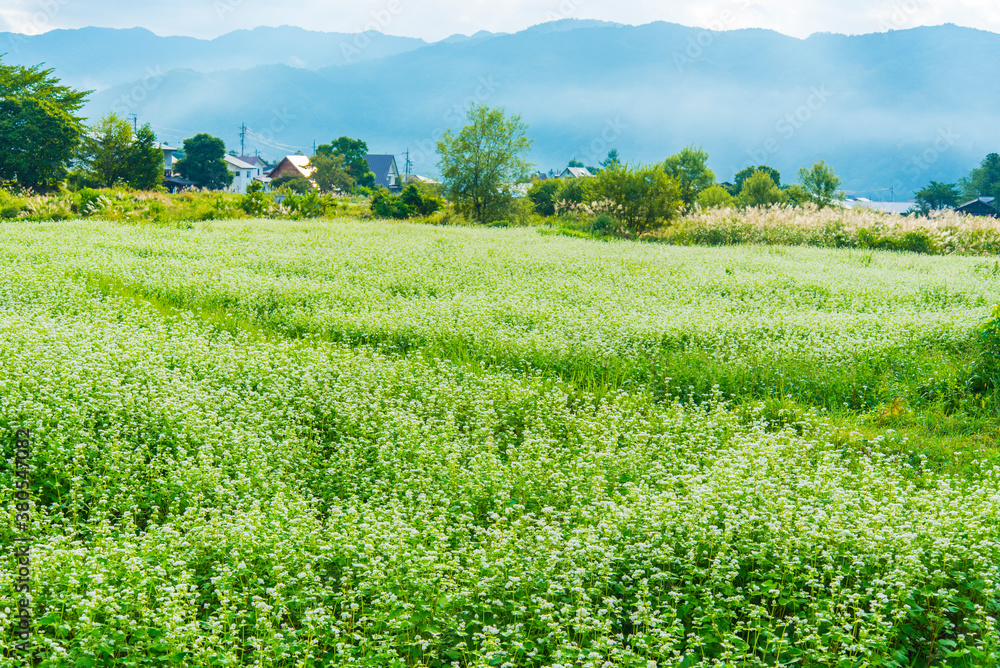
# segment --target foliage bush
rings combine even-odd
[[[603,170],[591,179],[586,180],[586,191],[594,200],[607,202],[611,205],[606,212],[618,221],[620,232],[628,236],[638,237],[661,227],[677,216],[682,204],[680,186],[675,179],[667,175],[659,165],[634,168],[623,166]]]
[[[445,206],[444,200],[427,189],[418,188],[416,184],[409,184],[400,195],[394,195],[384,188],[377,188],[372,196],[370,208],[373,215],[380,218],[405,219],[417,216],[430,216]]]
[[[561,184],[559,180],[555,179],[536,180],[528,190],[527,196],[534,206],[536,213],[543,216],[552,216],[556,213],[555,209]]]
[[[994,308],[992,316],[980,329],[979,335],[982,351],[973,369],[969,382],[970,391],[978,395],[993,394],[995,400],[1000,394],[1000,304]]]

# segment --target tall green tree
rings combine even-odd
[[[6,66],[0,61],[0,180],[15,182],[22,186],[42,190],[54,188],[66,177],[68,165],[74,156],[84,130],[83,119],[77,114],[85,103],[90,91],[78,91],[63,85],[53,74],[53,70],[39,67]]]
[[[335,191],[348,192],[354,189],[355,181],[348,172],[346,168],[346,161],[343,155],[317,151],[310,159],[309,165],[314,168],[311,178],[322,192],[331,192]]]
[[[962,195],[965,200],[970,200],[980,197],[990,196],[1000,199],[1000,154],[990,153],[984,158],[979,167],[973,170],[968,177],[960,179],[959,184],[962,190]]]
[[[777,185],[773,180],[769,172],[762,169],[753,173],[743,181],[740,191],[735,199],[736,205],[744,208],[768,206],[778,204],[783,204],[787,202],[787,196]]]
[[[825,161],[818,161],[810,168],[801,168],[798,173],[800,190],[808,200],[815,204],[821,209],[832,205],[838,198],[841,180]]]
[[[940,183],[932,180],[926,187],[916,192],[915,196],[918,210],[925,215],[931,211],[955,207],[959,204],[960,193],[957,184]]]
[[[139,127],[129,151],[127,160],[128,164],[128,172],[126,181],[130,187],[140,190],[152,190],[162,185],[164,174],[164,153],[157,145],[157,137],[148,123]]]
[[[234,176],[229,170],[224,160],[225,152],[225,144],[223,140],[204,133],[199,133],[193,137],[184,140],[185,157],[177,162],[175,166],[176,171],[185,178],[195,182],[200,187],[217,190],[227,187],[232,183]]]
[[[766,172],[770,177],[772,182],[777,188],[781,189],[781,177],[778,171],[766,165],[752,166],[739,172],[734,179],[734,185],[730,193],[735,196],[739,195],[747,179],[748,179],[756,173],[760,171]]]
[[[100,187],[111,187],[120,183],[139,190],[150,190],[160,185],[163,177],[163,152],[156,147],[156,135],[147,123],[133,133],[133,125],[112,112],[92,127],[83,141],[80,154],[84,182]]]
[[[664,163],[663,167],[666,173],[675,179],[679,185],[684,206],[689,210],[693,207],[699,194],[715,182],[715,173],[707,166],[708,154],[703,149],[687,146],[678,153],[667,158]]]
[[[609,169],[616,168],[622,164],[620,158],[618,150],[613,147],[608,153],[606,159],[600,162],[601,169]]]
[[[127,169],[127,154],[133,139],[132,126],[128,121],[113,113],[99,120],[89,131],[82,141],[80,155],[89,182],[98,187],[110,187],[123,182]]]
[[[513,189],[516,184],[527,180],[532,166],[524,157],[533,143],[526,135],[527,127],[518,115],[507,116],[503,108],[493,108],[474,104],[467,113],[467,124],[457,133],[447,130],[436,146],[440,157],[438,163],[448,196],[462,212],[481,224],[503,219],[514,199]]]
[[[368,153],[368,147],[366,141],[342,136],[328,144],[319,145],[316,150],[316,154],[330,157],[341,156],[344,161],[344,169],[350,177],[358,186],[371,187],[375,186],[375,175],[370,171],[366,157]]]

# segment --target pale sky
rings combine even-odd
[[[100,27],[145,27],[160,35],[214,37],[233,30],[261,26],[294,25],[314,30],[354,33],[368,29],[434,41],[456,33],[470,34],[479,31],[514,32],[539,23],[562,18],[598,19],[631,24],[664,21],[719,30],[752,27],[767,28],[801,38],[820,31],[856,34],[951,23],[1000,33],[1000,4],[993,0],[751,0],[439,0],[358,0],[329,2],[321,0],[183,0],[144,2],[140,0],[4,0],[0,12],[0,31],[36,34],[57,28]]]

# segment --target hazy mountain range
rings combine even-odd
[[[403,152],[409,149],[416,173],[435,174],[434,143],[446,127],[459,127],[470,102],[502,106],[523,116],[535,141],[532,158],[542,170],[563,168],[572,157],[594,165],[615,147],[627,162],[655,162],[689,144],[704,146],[720,182],[751,164],[771,164],[790,182],[798,168],[824,158],[843,177],[845,188],[903,200],[931,180],[953,181],[967,174],[989,152],[1000,150],[1000,85],[990,69],[1000,58],[1000,35],[951,25],[858,36],[819,34],[803,40],[764,30],[716,32],[664,23],[635,26],[569,20],[540,25],[518,33],[456,36],[434,43],[371,32],[360,34],[322,33],[287,27],[234,32],[213,40],[158,36],[146,30],[83,29],[54,31],[33,37],[0,33],[0,52],[5,63],[47,63],[70,85],[96,90],[84,112],[93,119],[114,110],[151,123],[162,140],[176,144],[202,130],[224,138],[231,149],[240,150],[239,125],[247,125],[246,150],[272,158],[344,135],[364,138],[373,152],[396,153],[403,169]]]

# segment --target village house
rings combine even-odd
[[[593,176],[591,172],[588,169],[579,167],[568,167],[565,171],[560,174],[559,178],[562,179],[588,178]]]
[[[164,157],[164,162],[163,166],[164,174],[162,185],[169,193],[176,193],[196,185],[194,182],[183,178],[175,174],[174,167],[176,160],[174,153],[179,150],[164,143],[158,143],[154,146],[163,151]]]
[[[991,217],[995,218],[1000,217],[1000,215],[994,205],[995,197],[980,197],[976,199],[965,203],[955,209],[956,212],[974,216],[987,217]]]
[[[401,180],[397,165],[395,160],[395,156],[391,155],[367,154],[366,159],[369,169],[375,176],[375,184],[389,190],[395,193],[401,191]]]
[[[265,163],[257,157],[225,155],[223,159],[234,178],[232,184],[227,188],[227,192],[234,192],[240,194],[246,194],[248,186],[254,181],[259,181],[263,183],[266,190],[270,180],[263,175]]]
[[[309,180],[315,169],[309,165],[309,157],[301,154],[287,155],[274,166],[266,175],[273,181],[285,177],[300,177]]]

